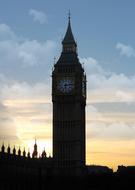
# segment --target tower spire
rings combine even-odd
[[[71,27],[71,20],[70,22],[71,16],[70,11],[69,9],[68,18],[68,25],[66,33],[64,38],[62,42],[63,46],[65,44],[75,44],[76,46],[76,42],[75,42]]]
[[[38,153],[37,150],[36,138],[35,136],[35,140],[34,149],[32,155],[33,158],[37,158]]]
[[[70,10],[69,8],[68,17],[69,23],[70,21],[71,15]]]
[[[54,66],[54,69],[52,73],[52,91],[53,113],[53,153],[54,167],[58,168],[58,173],[63,175],[64,174],[68,176],[73,175],[78,176],[82,173],[85,166],[85,107],[86,103],[85,92],[85,81],[83,82],[84,75],[84,71],[78,57],[77,50],[77,46],[72,33],[70,18],[70,10],[67,16],[68,22],[67,30],[64,38],[62,42],[63,48],[60,57],[57,62]],[[73,172],[71,168],[75,168]],[[67,127],[63,127],[64,124]],[[72,133],[72,138],[70,137]]]
[[[61,55],[57,62],[56,62],[54,66],[55,68],[55,65],[60,64],[72,64],[72,63],[74,64],[79,63],[78,55],[77,50],[77,44],[73,35],[71,25],[71,14],[69,9],[68,16],[68,23],[66,32],[64,37],[62,41],[62,50]]]

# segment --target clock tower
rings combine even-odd
[[[60,56],[57,62],[55,63],[53,72],[52,73],[52,91],[53,113],[53,151],[54,167],[63,169],[62,168],[66,170],[76,168],[83,168],[85,165],[85,117],[86,95],[86,77],[84,69],[79,61],[77,51],[77,43],[75,42],[71,27],[70,15],[69,17],[68,27],[64,38],[62,42],[62,51]]]

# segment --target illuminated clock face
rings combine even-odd
[[[68,78],[64,78],[60,80],[59,81],[57,87],[57,89],[61,92],[65,93],[69,93],[73,90],[74,86],[74,82],[73,79]]]

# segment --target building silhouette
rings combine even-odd
[[[9,144],[6,151],[3,143],[0,154],[0,163],[4,171],[8,168],[13,167],[18,173],[18,168],[20,168],[18,174],[27,173],[29,169],[32,170],[35,168],[35,170],[40,171],[47,174],[44,176],[79,176],[85,173],[86,166],[85,165],[85,116],[86,94],[86,76],[83,68],[78,58],[77,49],[77,44],[74,38],[71,27],[70,14],[68,20],[68,25],[66,33],[64,38],[62,42],[62,51],[60,57],[56,63],[54,64],[54,68],[52,72],[52,92],[53,114],[53,157],[47,157],[44,149],[39,158],[38,156],[38,149],[37,144],[35,138],[35,142],[32,155],[30,155],[30,151],[26,152],[24,148],[23,152],[20,148],[17,150],[15,145],[11,151]]]
[[[32,155],[33,158],[37,158],[38,154],[37,148],[36,139],[35,140],[34,149]]]
[[[31,157],[29,150],[26,154],[25,148],[22,152],[20,148],[17,150],[15,147],[11,150],[10,145],[8,145],[7,150],[3,143],[0,154],[0,190],[14,190],[19,189],[17,190],[25,189],[23,190],[37,189],[41,189],[46,187],[47,183],[46,181],[49,181],[50,176],[52,176],[53,162],[52,157],[47,157],[44,149],[40,157],[37,157],[37,155],[35,151],[35,142],[32,156]]]
[[[86,92],[86,75],[84,69],[78,59],[77,44],[74,38],[71,27],[70,15],[69,14],[67,31],[62,42],[62,51],[58,61],[54,64],[54,68],[52,72],[52,92],[53,114],[53,157],[47,156],[45,148],[38,158],[38,148],[35,138],[35,142],[32,155],[23,148],[23,152],[19,146],[18,151],[14,145],[12,150],[9,144],[6,148],[3,142],[0,153],[0,190],[20,190],[49,189],[57,184],[57,188],[62,187],[61,189],[77,188],[83,189],[87,186],[87,189],[122,189],[135,181],[135,168],[134,166],[130,167],[119,166],[117,172],[113,173],[112,169],[105,166],[93,166],[95,165],[87,166],[86,163],[86,156],[85,120]],[[76,184],[71,180],[69,184],[67,182],[61,185],[66,179],[79,179]],[[128,184],[126,179],[130,179]],[[131,175],[132,172],[134,175]]]
[[[86,76],[83,68],[78,58],[77,49],[77,44],[72,33],[70,17],[69,15],[68,25],[66,33],[64,38],[62,42],[62,51],[59,59],[54,65],[54,69],[52,73],[52,91],[53,113],[53,152],[54,166],[57,168],[62,169],[66,168],[66,171],[70,169],[73,174],[73,170],[76,169],[76,172],[85,167],[85,116],[86,94]]]

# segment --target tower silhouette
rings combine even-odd
[[[35,140],[34,149],[32,155],[33,158],[37,158],[38,154],[37,149],[36,137]]]
[[[84,69],[79,61],[77,51],[77,44],[74,38],[71,27],[70,14],[68,20],[68,25],[66,33],[64,38],[62,42],[62,51],[60,57],[54,66],[54,69],[52,73],[52,91],[53,113],[53,156],[55,167],[60,168],[81,168],[85,166],[85,116],[86,94],[86,77]]]

